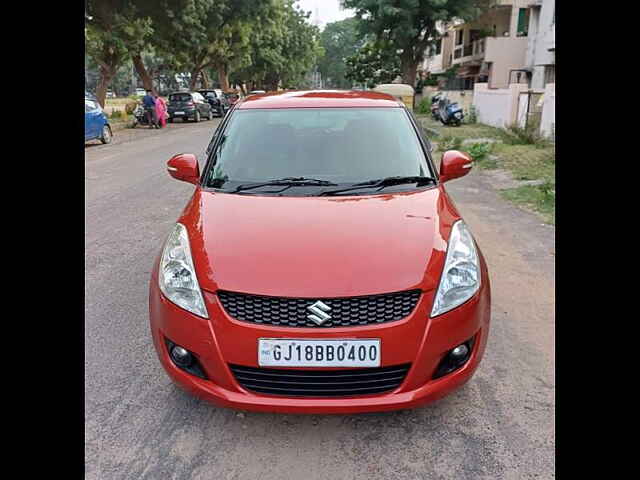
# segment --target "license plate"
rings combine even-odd
[[[258,344],[258,360],[259,366],[317,367],[380,367],[381,347],[380,339],[342,339],[320,340],[292,339],[271,339],[261,338]]]
[[[183,115],[186,113],[182,111],[177,111],[173,113],[175,114],[173,115]]]

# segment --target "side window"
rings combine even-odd
[[[216,141],[220,132],[224,129],[225,124],[227,123],[226,119],[230,117],[229,116],[228,114],[224,121],[220,122],[220,123],[214,132],[214,133],[207,147],[206,152],[207,157],[209,156]]]
[[[414,113],[411,110],[407,109],[407,111],[412,118],[413,121],[418,128],[420,137],[421,137],[426,145],[429,152],[432,153],[433,151],[433,147],[426,133],[426,131],[421,122],[416,118]]]

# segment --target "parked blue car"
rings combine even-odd
[[[85,142],[91,140],[98,139],[104,144],[110,143],[112,138],[112,132],[106,116],[97,100],[93,95],[85,94]]]

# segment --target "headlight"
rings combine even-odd
[[[465,223],[461,219],[453,225],[448,245],[446,260],[432,309],[431,317],[435,317],[460,305],[469,299],[478,291],[480,284],[480,272],[478,256],[473,238]]]
[[[192,261],[188,237],[186,229],[182,224],[177,223],[167,239],[161,258],[159,272],[159,287],[163,294],[172,302],[180,307],[204,318],[208,318],[208,315]]]

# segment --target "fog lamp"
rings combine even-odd
[[[192,357],[191,353],[182,347],[175,345],[171,350],[171,356],[173,361],[179,366],[185,368],[191,365],[193,361],[193,357]]]

